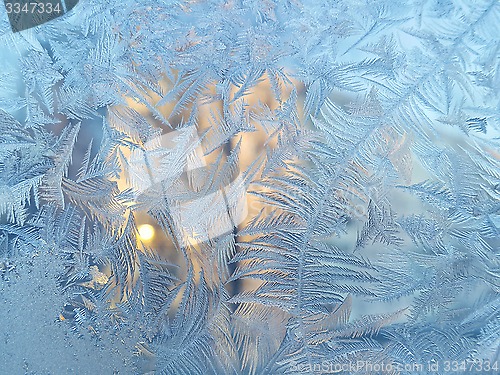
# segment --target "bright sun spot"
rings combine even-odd
[[[155,234],[155,230],[153,226],[148,224],[143,224],[138,227],[138,231],[140,239],[144,241],[148,241],[152,239],[153,238]]]

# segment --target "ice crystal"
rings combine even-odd
[[[498,0],[399,1],[381,0],[285,0],[115,1],[62,1],[64,14],[33,19],[20,27],[12,0],[0,9],[0,285],[1,311],[0,372],[11,374],[263,374],[376,373],[400,374],[500,372],[500,5]],[[152,236],[142,238],[138,226],[149,223]]]

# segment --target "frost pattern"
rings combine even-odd
[[[405,0],[289,0],[114,1],[81,0],[67,15],[32,29],[12,34],[5,10],[0,10],[0,284],[2,336],[0,343],[0,368],[8,373],[45,374],[313,374],[335,372],[362,374],[429,374],[428,362],[440,365],[434,373],[444,374],[453,360],[466,375],[486,366],[495,374],[500,366],[500,9],[499,0]],[[146,222],[157,229],[153,241],[140,236],[140,226]],[[194,141],[184,138],[196,128]]]

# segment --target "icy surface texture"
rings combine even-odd
[[[149,1],[81,0],[71,11],[39,26],[13,33],[5,7],[0,11],[0,374],[242,374],[396,374],[499,373],[500,345],[500,5],[499,0],[339,0],[249,0]]]

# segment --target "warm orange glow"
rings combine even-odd
[[[142,241],[149,241],[153,239],[155,235],[155,229],[152,225],[148,224],[143,224],[138,227],[138,231],[139,237]]]

